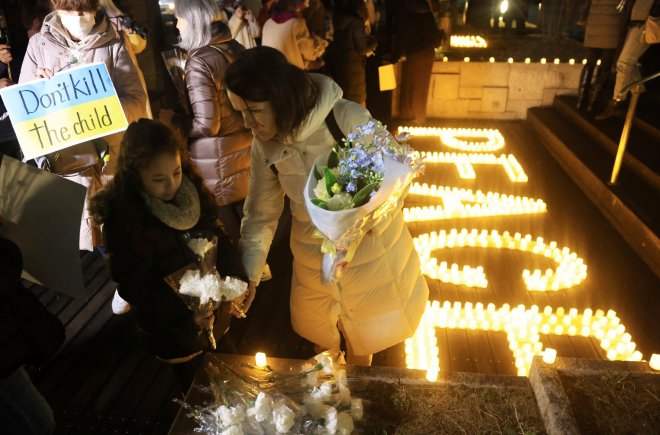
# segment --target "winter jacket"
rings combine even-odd
[[[626,17],[626,13],[620,13],[616,8],[621,0],[592,0],[588,15],[585,29],[584,46],[590,48],[613,49],[617,48],[620,44],[625,34]]]
[[[194,117],[191,129],[188,134],[191,139],[190,148],[191,161],[204,180],[206,186],[214,195],[218,206],[230,204],[246,198],[250,164],[250,146],[252,139],[250,131],[245,128],[241,114],[233,109],[228,99],[223,78],[230,62],[216,47],[233,56],[245,49],[232,39],[227,26],[220,21],[212,24],[213,38],[209,45],[190,52],[185,67],[185,78]]]
[[[105,15],[101,13],[97,14],[97,23],[89,35],[79,43],[72,40],[67,31],[62,25],[57,12],[51,12],[44,20],[40,33],[34,35],[30,40],[21,71],[20,83],[33,81],[38,68],[47,68],[54,72],[78,65],[99,62],[105,63],[121,103],[124,112],[129,123],[146,116],[146,95],[142,87],[135,65],[125,47],[124,42]],[[121,135],[111,135],[114,137],[106,137],[110,145],[110,161],[106,173],[113,174],[119,150]]]
[[[376,48],[376,38],[370,38],[365,29],[365,22],[357,16],[341,15],[334,14],[334,37],[332,53],[332,76],[342,89],[344,98],[359,103],[366,101],[366,55]]]
[[[282,210],[284,193],[289,197],[292,215],[292,227],[290,245],[294,256],[292,286],[290,303],[292,324],[295,331],[310,341],[327,348],[338,347],[340,340],[337,325],[340,320],[357,355],[374,353],[400,342],[414,333],[424,310],[428,295],[428,287],[420,271],[420,262],[400,210],[392,214],[363,238],[350,265],[337,284],[321,284],[321,239],[313,237],[314,229],[304,203],[303,188],[316,157],[333,146],[335,141],[324,122],[327,115],[334,107],[334,116],[345,135],[354,127],[369,120],[369,113],[359,105],[343,99],[340,87],[326,76],[310,74],[321,91],[317,102],[291,143],[272,141],[262,142],[255,137],[252,147],[252,172],[248,196],[245,204],[240,243],[243,261],[250,279],[259,282],[268,251]],[[270,169],[269,165],[275,165],[278,176]]]
[[[313,61],[318,57],[316,53],[315,43],[308,30],[305,21],[301,18],[293,17],[282,22],[273,18],[268,19],[264,25],[262,31],[262,45],[272,47],[283,53],[289,62],[302,69],[305,69],[305,61]]]
[[[135,312],[138,325],[147,333],[151,350],[156,356],[165,359],[182,358],[209,348],[208,339],[193,321],[193,313],[184,302],[164,280],[170,274],[195,261],[195,255],[187,246],[182,236],[187,231],[179,231],[168,226],[148,212],[144,203],[126,204],[120,203],[101,192],[100,196],[105,198],[103,209],[103,234],[107,260],[113,281],[117,282],[119,295],[129,303]],[[242,279],[247,279],[236,249],[218,221],[215,206],[211,201],[205,201],[200,194],[201,215],[198,222],[191,230],[206,230],[214,232],[218,236],[217,269],[222,276],[236,276]],[[138,218],[127,218],[126,207],[139,207]],[[217,336],[224,331],[215,331]]]
[[[256,43],[255,38],[259,38],[261,35],[261,29],[255,19],[248,21],[247,19],[241,18],[235,13],[229,20],[228,25],[234,40],[247,49],[256,47]]]
[[[438,28],[437,23],[426,1],[404,2],[405,7],[402,10],[401,15],[398,19],[392,50],[392,61],[397,62],[401,56],[406,55],[425,50],[433,50],[440,45],[445,34]]]

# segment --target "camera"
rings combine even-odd
[[[133,31],[141,37],[146,38],[150,32],[148,28],[142,24],[134,20],[131,15],[125,15],[120,17],[122,26]]]

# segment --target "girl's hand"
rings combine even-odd
[[[3,78],[1,79],[0,80],[0,89],[10,86],[14,85],[14,82],[7,78]]]
[[[10,49],[11,49],[10,45],[2,44],[0,44],[0,62],[7,64],[11,62],[13,60]]]
[[[52,70],[45,68],[38,67],[35,76],[35,78],[49,78],[53,77],[54,74]]]
[[[206,330],[211,329],[215,319],[213,310],[206,310],[200,311],[195,313],[193,317],[193,322],[201,328]]]

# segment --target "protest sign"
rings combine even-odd
[[[50,78],[7,87],[0,90],[0,94],[7,109],[13,126],[26,159],[29,159],[60,150],[89,140],[125,130],[128,124],[105,63],[94,63],[63,71]]]
[[[82,271],[78,241],[86,190],[84,186],[64,178],[36,168],[4,155],[0,161],[0,235],[13,241],[20,247],[23,257],[23,278],[60,292],[77,297],[87,297]]]

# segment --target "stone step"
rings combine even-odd
[[[571,124],[554,108],[537,107],[528,110],[528,122],[537,131],[542,142],[566,172],[583,191],[638,254],[646,262],[656,275],[660,277],[660,222],[659,189],[631,167],[623,166],[619,178],[619,183],[613,186],[608,184],[613,158],[589,133],[576,128],[571,128]],[[655,172],[649,175],[658,176]]]

